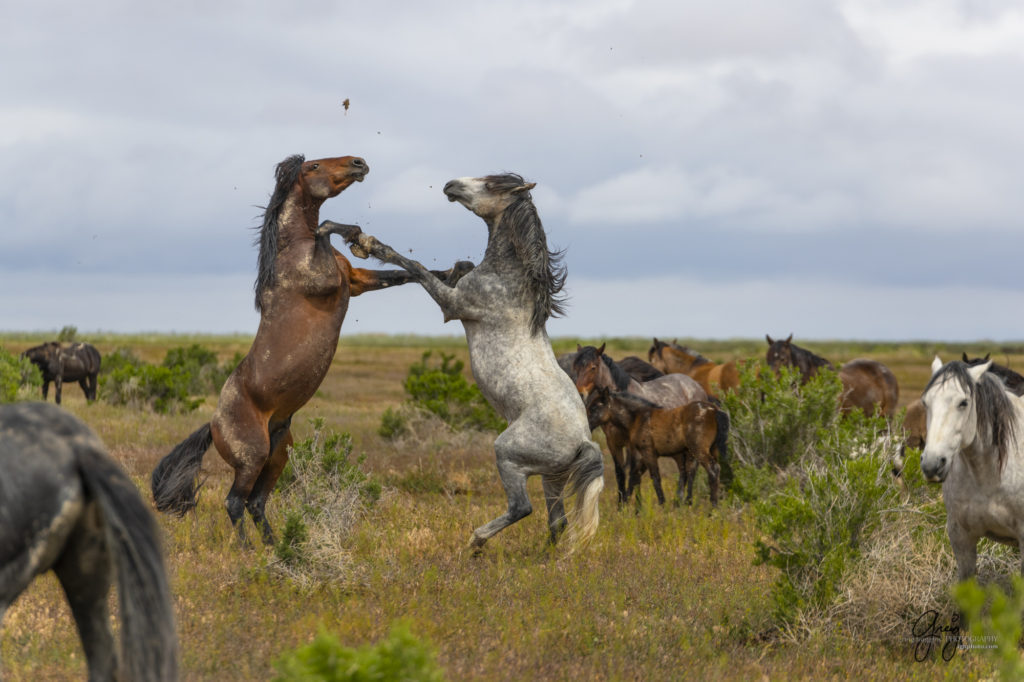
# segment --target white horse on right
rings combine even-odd
[[[927,440],[921,459],[921,470],[928,481],[941,482],[947,517],[947,530],[957,565],[959,581],[966,580],[976,574],[977,544],[982,537],[1018,547],[1022,553],[1022,575],[1024,567],[1024,444],[1019,436],[1024,425],[1024,400],[1008,390],[1002,380],[988,370],[991,362],[973,366],[956,360],[945,365],[936,356],[932,364],[932,376],[922,396],[927,415]]]

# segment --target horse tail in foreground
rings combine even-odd
[[[570,555],[593,537],[599,525],[599,496],[604,487],[603,456],[599,447],[591,441],[584,441],[577,450],[576,456],[570,468],[566,487],[576,498],[576,505],[569,518],[567,537]]]
[[[727,443],[730,426],[730,419],[728,413],[719,407],[716,411],[717,432],[711,448],[717,449],[718,460],[720,468],[720,481],[723,487],[727,489],[731,484],[733,477],[733,473],[729,456]]]
[[[156,507],[159,511],[182,516],[197,505],[197,490],[196,479],[204,456],[213,441],[210,423],[206,423],[194,432],[178,445],[158,463],[151,476],[151,487]]]
[[[79,454],[80,473],[86,489],[100,507],[106,531],[107,542],[116,563],[121,620],[121,653],[127,680],[176,680],[178,676],[177,665],[177,638],[171,597],[159,541],[160,533],[147,506],[141,499],[133,482],[116,464],[96,451],[88,450]]]

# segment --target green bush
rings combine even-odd
[[[442,352],[440,365],[429,363],[433,351],[426,351],[420,361],[410,367],[404,386],[410,405],[435,415],[455,430],[470,429],[502,432],[508,425],[487,402],[476,385],[468,382],[463,373],[464,362]],[[389,409],[383,416],[379,433],[385,437],[393,437],[403,433],[405,424],[401,415]]]
[[[57,337],[57,341],[61,343],[74,343],[77,339],[77,327],[72,325],[65,325],[60,331]]]
[[[201,401],[191,399],[189,389],[191,376],[180,368],[161,367],[148,364],[142,364],[137,366],[126,365],[100,377],[100,394],[103,400],[111,404],[138,407],[147,407],[158,413],[189,412],[197,408]]]
[[[240,353],[236,353],[235,358],[219,366],[215,353],[196,344],[191,346],[174,348],[168,350],[162,363],[163,367],[183,370],[189,377],[189,390],[193,395],[202,394],[219,393],[225,381],[243,357]]]
[[[408,419],[398,410],[388,407],[383,414],[381,420],[381,424],[378,430],[378,434],[382,437],[388,439],[393,439],[405,434],[408,429]]]
[[[1009,592],[1004,591],[997,583],[980,587],[976,578],[955,585],[952,591],[958,606],[966,618],[970,636],[960,642],[965,648],[986,650],[998,661],[1000,678],[1007,680],[1024,680],[1024,665],[1018,648],[1022,633],[1021,615],[1024,610],[1024,579],[1015,574]]]
[[[408,625],[402,622],[393,625],[387,639],[376,644],[355,648],[342,646],[336,637],[322,630],[311,643],[281,656],[274,664],[279,675],[274,679],[283,682],[387,682],[400,680],[404,682],[439,682],[446,679],[436,660],[436,654],[430,645],[413,635]]]
[[[23,359],[0,347],[0,403],[7,403],[14,402],[17,398],[18,389],[22,385],[23,377]]]
[[[121,347],[106,355],[102,358],[101,365],[101,375],[110,374],[125,367],[136,368],[144,364],[142,360],[136,356],[132,350],[127,348]]]
[[[328,478],[341,488],[356,487],[365,501],[371,504],[380,498],[381,488],[380,482],[362,470],[362,466],[366,456],[352,457],[353,443],[352,436],[346,432],[338,433],[326,428],[322,416],[308,420],[314,431],[310,437],[292,445],[289,451],[289,458],[277,482],[277,489],[284,489],[297,482],[296,468],[312,469],[316,473]]]

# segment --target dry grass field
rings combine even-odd
[[[449,434],[439,428],[425,428],[396,444],[376,435],[382,412],[404,401],[402,384],[409,366],[431,347],[468,360],[463,339],[344,337],[331,370],[318,393],[293,421],[297,440],[310,433],[309,418],[322,417],[331,429],[350,432],[366,468],[384,482],[384,495],[359,522],[339,558],[342,578],[328,585],[303,587],[271,571],[272,550],[238,548],[222,504],[232,474],[213,449],[204,460],[205,483],[197,512],[183,519],[161,517],[181,639],[183,680],[263,680],[273,677],[273,661],[283,652],[309,641],[322,627],[351,646],[385,638],[393,622],[404,620],[415,634],[431,642],[449,679],[519,680],[538,679],[891,679],[982,678],[992,674],[989,661],[971,652],[917,663],[910,640],[879,642],[851,638],[842,632],[817,632],[796,640],[772,633],[770,591],[774,569],[753,565],[755,530],[747,508],[727,501],[714,513],[703,494],[692,508],[650,507],[651,494],[639,512],[617,510],[609,458],[601,507],[601,526],[593,543],[572,557],[548,547],[539,481],[530,482],[536,513],[490,540],[482,556],[472,557],[466,549],[471,529],[504,511],[504,495],[495,471],[489,435]],[[73,624],[55,578],[45,575],[6,613],[0,646],[4,678],[11,681],[83,679],[85,667]],[[166,416],[98,403],[87,405],[77,384],[64,388],[64,407],[92,425],[149,500],[148,476],[159,458],[210,417],[217,399],[212,395],[192,414]],[[980,343],[967,346],[923,343],[887,344],[795,341],[838,363],[858,356],[878,359],[891,367],[901,383],[901,406],[917,397],[927,380],[933,352],[954,360],[961,352],[986,353],[1018,370],[1024,367],[1024,348]],[[159,362],[168,348],[197,342],[226,358],[249,347],[244,337],[103,336],[88,338],[104,353],[126,346],[148,361]],[[679,339],[717,360],[764,356],[765,341],[706,341]],[[651,339],[607,339],[611,356],[645,355]],[[0,344],[14,353],[45,339],[37,336],[7,334]],[[284,523],[272,497],[268,510],[278,530]],[[556,340],[556,353],[575,348],[576,340]],[[674,484],[674,465],[664,471]]]

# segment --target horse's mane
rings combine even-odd
[[[826,359],[810,351],[795,344],[790,343],[794,359],[800,359],[809,363],[810,367],[832,367],[832,363]]]
[[[1005,386],[1000,379],[989,372],[985,372],[979,381],[975,382],[968,371],[969,364],[959,361],[953,361],[948,363],[932,376],[922,395],[927,393],[932,387],[948,380],[955,380],[975,401],[979,432],[990,434],[991,444],[997,448],[999,468],[1001,472],[1010,448],[1017,440],[1017,427],[1012,403],[1007,395]]]
[[[304,159],[304,155],[293,155],[278,164],[275,171],[276,185],[269,202],[263,213],[263,225],[259,228],[259,233],[254,243],[259,246],[257,278],[254,285],[256,310],[262,312],[262,296],[265,290],[274,285],[276,276],[275,269],[275,262],[278,251],[279,221],[280,213],[291,189],[298,178]]]
[[[1019,396],[1024,394],[1024,376],[1006,366],[993,362],[988,371],[1001,379],[1009,390]],[[965,352],[963,358],[964,362],[969,366],[975,366],[988,361],[989,355],[984,358],[969,358]]]
[[[526,278],[525,286],[533,301],[533,310],[531,318],[531,331],[534,335],[540,332],[549,318],[561,316],[565,314],[565,295],[561,293],[568,273],[562,261],[565,251],[552,251],[548,249],[545,232],[529,191],[521,189],[516,200],[505,209],[495,235],[507,234],[515,253],[523,268]],[[488,190],[496,192],[509,192],[525,184],[524,179],[515,173],[487,176],[485,180]]]

